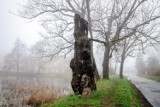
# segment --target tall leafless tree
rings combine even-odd
[[[160,4],[158,0],[106,0],[99,0],[89,1],[90,5],[88,7],[88,3],[84,0],[68,0],[64,1],[52,0],[45,1],[33,0],[28,0],[22,11],[21,16],[29,19],[33,19],[39,16],[41,20],[42,18],[43,25],[47,32],[49,36],[43,36],[47,39],[53,38],[53,40],[63,44],[59,45],[55,45],[55,47],[61,49],[54,51],[53,56],[54,56],[56,52],[60,53],[62,49],[66,51],[62,52],[66,54],[73,49],[73,39],[72,34],[68,33],[73,29],[73,23],[72,21],[73,17],[73,13],[77,13],[84,19],[86,15],[89,22],[89,26],[91,39],[89,40],[103,44],[105,49],[104,53],[103,68],[103,78],[109,79],[109,60],[111,57],[114,50],[114,46],[121,41],[134,35],[140,34],[152,44],[151,40],[159,42],[159,38],[156,33],[158,32],[158,25],[159,27],[158,21],[160,17],[159,10]],[[149,31],[154,32],[150,35]],[[126,31],[127,29],[127,33],[123,33]]]
[[[103,44],[105,48],[103,64],[103,78],[109,79],[109,60],[115,45],[121,41],[138,34],[140,34],[148,40],[152,40],[156,41],[160,38],[156,35],[156,37],[153,33],[152,35],[148,35],[148,31],[156,31],[158,24],[159,23],[155,21],[158,21],[160,17],[159,12],[159,5],[160,5],[159,1],[155,1],[147,0],[149,1],[143,0],[112,0],[108,1],[108,4],[104,3],[105,2],[99,0],[97,4],[101,4],[99,6],[95,7],[95,12],[96,16],[92,19],[94,20],[93,31],[97,32],[98,37],[92,40]],[[124,32],[127,30],[127,33]]]
[[[21,64],[22,59],[22,55],[23,56],[26,54],[27,50],[27,48],[25,44],[18,38],[17,37],[15,44],[14,43],[14,47],[11,52],[11,54],[10,52],[7,56],[6,54],[5,60],[4,69],[8,71],[9,70],[10,72],[10,70],[14,71],[14,70],[18,72],[16,73],[19,73],[21,69],[20,70],[22,63]]]
[[[121,57],[120,55],[121,59],[120,62],[121,60],[120,65],[120,74],[119,72],[120,78],[123,78],[123,71],[124,65],[126,58],[130,56],[133,57],[135,57],[131,54],[133,54],[133,51],[134,53],[136,49],[137,51],[137,45],[141,45],[141,43],[136,43],[138,42],[137,38],[138,40],[138,37],[129,37],[131,38],[127,38],[122,41],[122,51],[121,49],[122,53],[121,51]]]
[[[47,34],[42,34],[42,35],[45,39],[49,41],[53,41],[52,44],[51,43],[53,49],[49,48],[52,50],[55,49],[46,56],[50,56],[52,60],[52,58],[60,54],[61,53],[63,53],[65,57],[69,54],[68,53],[72,52],[73,48],[73,36],[71,32],[73,31],[73,17],[74,13],[76,13],[80,15],[83,19],[88,19],[89,23],[89,30],[91,38],[93,37],[92,34],[93,36],[91,29],[91,24],[90,9],[89,4],[92,2],[88,0],[64,0],[66,1],[60,0],[62,1],[56,0],[41,1],[37,0],[27,0],[27,4],[26,2],[25,5],[21,6],[23,7],[20,11],[21,18],[22,17],[32,20],[38,17],[39,17],[42,22],[42,26],[46,29]],[[95,74],[97,78],[98,80],[99,78],[98,70],[96,70]],[[95,66],[96,67],[95,61],[93,58]],[[92,54],[93,57],[93,52]],[[93,51],[93,47],[92,50]]]

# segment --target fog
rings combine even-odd
[[[22,41],[29,46],[33,45],[34,43],[40,39],[39,34],[42,28],[39,25],[37,21],[32,21],[32,22],[28,20],[13,14],[11,13],[16,13],[19,7],[18,2],[19,4],[21,0],[11,0],[13,1],[7,0],[1,0],[0,3],[0,15],[1,13],[0,21],[1,25],[0,23],[0,54],[3,55],[9,53],[9,52],[13,47],[15,41],[17,37],[21,38]]]
[[[53,96],[58,98],[61,96],[66,94],[66,95],[72,92],[70,84],[71,75],[71,71],[67,69],[69,68],[68,62],[62,66],[59,65],[67,61],[63,61],[64,59],[54,59],[57,61],[51,61],[51,63],[49,58],[45,61],[46,65],[46,69],[40,72],[44,75],[39,76],[35,74],[36,75],[31,74],[17,75],[19,74],[15,71],[10,73],[8,72],[3,73],[4,63],[4,57],[11,52],[14,47],[15,42],[18,37],[28,48],[29,48],[41,39],[39,34],[43,29],[40,25],[36,20],[32,21],[23,18],[13,14],[13,13],[17,13],[16,12],[19,7],[18,3],[22,2],[19,0],[1,0],[0,3],[0,15],[1,13],[0,22],[0,51],[0,101],[0,106],[4,104],[7,104],[7,106],[11,106],[8,104],[14,104],[21,106],[22,106],[17,99],[13,101],[12,97],[19,98],[21,97],[15,97],[18,96],[16,95],[25,97],[31,94],[30,92],[25,96],[21,95],[17,93],[12,96],[8,96],[10,102],[6,103],[7,99],[6,101],[7,95],[5,99],[3,94],[8,93],[12,93],[10,90],[11,87],[10,84],[14,85],[16,87],[15,90],[18,90],[20,86],[22,87],[31,88],[35,86],[37,91],[37,87],[42,87],[45,89],[49,87],[53,90],[55,90],[58,94]],[[62,76],[61,75],[61,74],[66,75],[66,77]],[[52,74],[53,75],[46,75],[48,74]],[[55,74],[54,76],[53,74],[54,72]],[[66,74],[67,71],[67,76]],[[26,84],[25,86],[23,85]],[[52,87],[57,87],[55,88]]]
[[[20,4],[22,3],[22,0],[15,0],[9,1],[11,0],[6,0],[4,1],[0,1],[0,15],[1,13],[0,22],[0,38],[1,36],[0,43],[0,48],[1,64],[2,62],[1,66],[3,66],[3,57],[11,51],[17,38],[20,38],[27,46],[29,48],[42,38],[40,36],[39,33],[40,33],[44,30],[38,21],[39,20],[35,20],[29,21],[31,20],[26,19],[12,13],[16,13],[19,8],[20,8]],[[98,68],[101,73],[102,69],[102,65],[103,55],[100,51],[99,53],[96,48],[94,48],[96,61]],[[135,58],[127,58],[125,65],[125,69],[135,69]],[[154,48],[153,49],[149,48],[149,52],[147,49],[147,53],[145,56],[147,60],[148,55],[149,56],[153,56],[159,57],[156,55],[158,55]],[[154,52],[154,55],[153,54]]]
[[[43,5],[36,9],[36,3],[27,4],[22,0],[1,0],[0,3],[0,74],[0,106],[6,102],[7,96],[5,96],[7,92],[12,93],[11,87],[15,85],[14,90],[13,92],[20,89],[20,85],[27,86],[27,90],[32,87],[36,87],[34,90],[35,91],[37,87],[42,88],[43,87],[51,89],[58,93],[55,97],[55,99],[68,94],[73,93],[71,87],[70,82],[72,78],[72,71],[70,68],[70,62],[74,55],[73,22],[73,15],[72,11],[67,12],[68,6],[64,12],[60,12],[61,14],[54,13],[53,15],[48,13],[41,16],[41,9],[43,11],[49,9],[53,9],[53,7],[49,7],[47,8],[42,6],[50,6],[48,5]],[[137,78],[142,79],[139,77],[146,77],[150,78],[158,75],[158,80],[160,73],[160,52],[158,24],[159,19],[152,23],[152,17],[147,16],[147,12],[142,15],[142,20],[139,14],[135,12],[137,16],[130,19],[125,26],[119,36],[115,37],[113,36],[117,34],[116,30],[117,30],[119,25],[120,27],[121,21],[125,17],[132,2],[128,6],[124,8],[125,12],[123,13],[124,15],[118,21],[120,20],[120,22],[114,22],[115,18],[107,14],[111,14],[112,3],[107,5],[108,11],[102,9],[102,11],[94,10],[95,12],[91,13],[91,19],[93,15],[93,20],[94,21],[93,26],[93,37],[95,37],[93,48],[93,52],[95,59],[96,64],[100,77],[103,78],[103,74],[104,68],[103,63],[106,49],[110,48],[108,52],[109,66],[109,75],[119,75],[121,70],[123,75],[127,78],[129,78],[134,81]],[[83,9],[77,11],[75,10],[81,8],[75,6],[79,4],[73,4],[75,13],[81,14],[79,15],[88,20],[85,11],[83,14]],[[91,4],[91,8],[95,7],[97,9],[105,8],[106,4],[103,5],[103,0],[101,4],[101,2],[95,6],[97,2],[93,2],[93,4]],[[122,57],[124,52],[127,45],[132,48],[126,50],[130,52],[126,52],[127,56]],[[60,5],[61,2],[53,2],[59,7],[69,5]],[[124,66],[122,70],[121,68],[121,63],[124,58]],[[132,37],[128,37],[127,33],[134,33]],[[145,4],[140,8],[146,10],[145,6],[149,4]],[[113,32],[105,31],[107,29],[113,29]],[[103,20],[103,17],[111,17],[106,20]],[[21,4],[25,4],[26,6],[24,10]],[[92,33],[88,32],[89,37],[92,37]],[[25,96],[32,95],[31,91]],[[156,17],[157,10],[153,11]],[[108,22],[111,20],[113,21],[113,25]],[[143,28],[141,27],[137,28],[135,27],[140,26],[144,24]],[[19,95],[18,98],[22,99],[23,96]],[[16,11],[20,9],[22,13]],[[118,6],[116,11],[121,8]],[[19,102],[17,105],[22,106]],[[111,28],[107,27],[111,24]],[[14,100],[12,103],[18,102]],[[105,36],[109,34],[110,37]],[[141,20],[143,22],[145,23],[140,23]],[[102,14],[106,12],[106,15]],[[147,18],[144,18],[145,14]],[[137,19],[138,16],[141,19]],[[147,17],[150,20],[148,22]],[[9,97],[15,97],[14,95]],[[4,95],[6,98],[2,98]],[[54,9],[57,8],[55,5]],[[137,9],[132,9],[135,11]],[[104,41],[108,39],[109,41]],[[116,4],[117,6],[120,4]]]

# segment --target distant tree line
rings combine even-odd
[[[31,55],[31,52],[23,42],[18,38],[17,38],[15,42],[14,46],[10,53],[7,54],[4,58],[4,64],[3,71],[6,72],[15,72],[19,73],[30,72],[32,73],[39,72],[38,70],[39,70],[41,66],[39,60],[40,62],[39,58],[38,61],[35,57],[34,58],[32,53]]]
[[[138,72],[138,75],[145,76],[145,75],[152,76],[160,76],[160,61],[157,57],[153,56],[150,57],[144,60],[143,55],[144,54],[138,54],[136,60],[136,68]]]
[[[36,74],[43,73],[51,72],[54,73],[59,72],[63,73],[65,72],[64,70],[70,71],[68,66],[66,66],[67,60],[57,60],[54,62],[50,62],[50,58],[49,60],[48,58],[43,56],[42,48],[43,47],[41,46],[45,44],[40,44],[38,43],[34,45],[29,49],[18,37],[15,42],[14,46],[10,53],[7,54],[4,58],[4,63],[2,69],[2,71],[8,73],[8,72],[15,73],[38,73]],[[60,65],[64,67],[66,69],[61,69]],[[53,68],[52,70],[53,66],[55,67],[54,70]],[[52,67],[50,67],[51,65]]]

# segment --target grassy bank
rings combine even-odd
[[[74,95],[70,95],[66,97],[62,98],[58,100],[53,103],[44,105],[41,107],[141,107],[142,105],[138,98],[138,96],[135,90],[131,85],[126,79],[121,79],[117,78],[113,77],[115,78],[111,78],[111,80],[102,80],[98,82],[97,83],[97,89],[91,96],[87,98],[87,97],[76,96]]]

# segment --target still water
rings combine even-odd
[[[71,87],[70,83],[71,79],[69,78],[60,77],[54,76],[0,76],[0,107],[20,107],[24,106],[21,104],[23,103],[28,99],[32,97],[32,93],[34,97],[40,93],[38,97],[37,98],[38,100],[41,96],[42,97],[46,99],[48,98],[47,95],[53,97],[51,98],[56,99],[62,96],[64,96],[73,93]],[[30,107],[32,106],[26,105],[24,107]],[[36,100],[35,98],[33,99],[33,98],[31,99]]]

